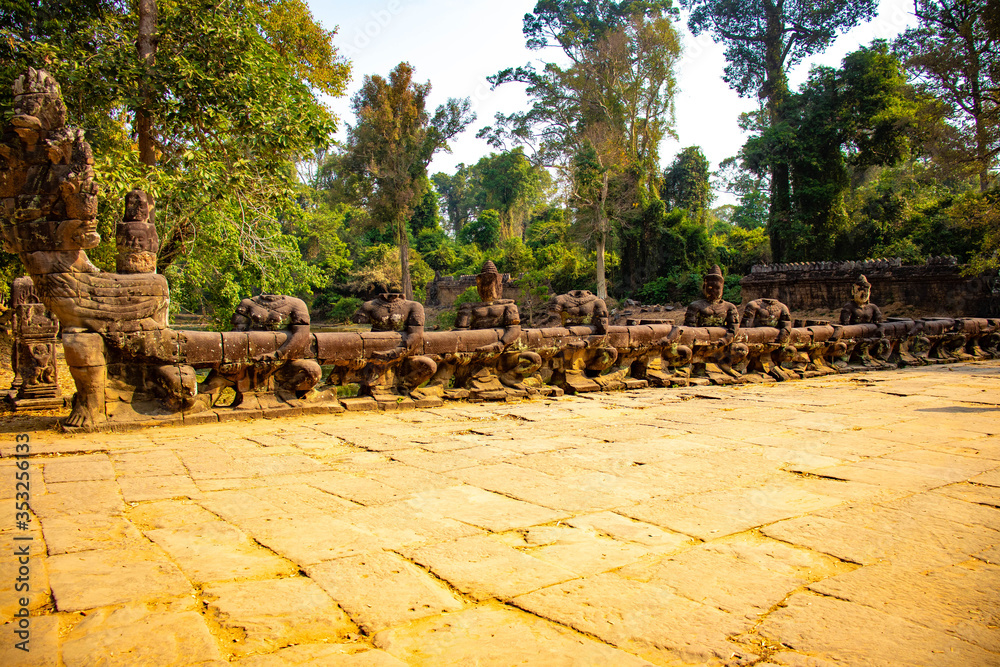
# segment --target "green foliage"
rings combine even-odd
[[[738,227],[729,227],[724,234],[713,236],[713,242],[716,246],[719,264],[725,268],[728,274],[738,276],[748,275],[753,265],[771,263],[769,239],[763,228],[748,230]]]
[[[499,249],[501,254],[495,263],[500,273],[509,273],[514,277],[533,269],[535,265],[535,259],[531,249],[518,237],[512,237],[503,241]]]
[[[710,164],[699,146],[691,146],[682,150],[664,173],[660,193],[665,203],[674,208],[684,208],[691,217],[707,227],[709,207],[713,198],[709,182]]]
[[[347,322],[364,302],[362,299],[348,296],[338,300],[324,313],[326,319],[332,322]]]
[[[476,219],[467,223],[458,234],[458,242],[466,244],[474,244],[482,250],[489,250],[495,248],[500,242],[502,234],[500,214],[496,210],[488,209],[479,213]]]

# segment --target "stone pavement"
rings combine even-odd
[[[394,665],[782,665],[793,667],[840,665],[1000,665],[1000,362],[991,361],[731,388],[655,389],[508,404],[460,405],[425,411],[334,415],[90,435],[31,434],[29,523],[16,525],[14,432],[0,437],[0,665],[237,665],[244,667],[299,665],[389,666]],[[19,608],[17,545],[30,544],[30,653],[14,649]]]

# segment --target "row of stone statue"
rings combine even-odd
[[[0,140],[0,231],[6,249],[19,255],[29,276],[15,284],[17,401],[30,408],[59,402],[55,365],[57,329],[76,390],[66,429],[90,429],[104,422],[173,420],[206,421],[259,415],[439,404],[445,398],[484,400],[656,385],[746,382],[832,372],[850,368],[938,362],[997,354],[1000,320],[962,319],[882,321],[881,313],[868,300],[870,285],[860,277],[839,324],[793,328],[786,306],[767,298],[746,305],[741,328],[737,307],[722,300],[723,277],[717,267],[704,277],[704,298],[690,305],[683,327],[665,323],[610,326],[606,304],[589,292],[577,291],[556,297],[550,304],[564,326],[522,330],[516,304],[500,298],[500,275],[489,261],[476,279],[481,302],[461,306],[453,331],[425,332],[422,305],[388,293],[361,306],[356,320],[371,322],[371,332],[311,332],[308,309],[299,298],[264,294],[240,303],[230,332],[175,331],[167,326],[168,284],[155,270],[157,246],[153,200],[138,189],[127,196],[123,221],[117,225],[118,273],[103,273],[91,264],[85,251],[101,241],[96,231],[97,194],[91,150],[82,131],[65,127],[66,111],[57,82],[44,71],[30,69],[14,83],[14,118]],[[360,397],[341,398],[348,385],[360,386]]]

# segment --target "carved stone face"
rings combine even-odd
[[[722,297],[723,289],[723,281],[717,278],[708,277],[703,282],[703,294],[706,300],[712,303],[720,301]]]
[[[856,284],[852,286],[852,298],[855,303],[860,306],[864,306],[869,303],[870,299],[871,286],[869,286]]]
[[[502,291],[502,279],[500,275],[496,273],[487,273],[477,275],[477,291],[482,302],[486,303],[490,303],[500,298]]]

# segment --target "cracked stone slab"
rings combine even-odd
[[[31,618],[28,651],[22,651],[14,646],[22,639],[14,635],[15,628],[13,622],[7,622],[0,626],[0,664],[21,667],[63,667],[64,663],[59,660],[60,635],[62,624],[62,616],[41,616]]]
[[[45,495],[33,497],[31,503],[32,509],[37,516],[44,519],[62,514],[122,514],[123,503],[118,484],[114,481],[80,481],[49,484]]]
[[[175,613],[150,613],[142,606],[130,606],[114,610],[104,609],[95,611],[78,624],[65,639],[62,646],[62,657],[66,667],[133,667],[137,665],[155,665],[162,667],[198,666],[203,667],[223,667],[229,664],[223,657],[202,616],[194,611]]]
[[[15,614],[20,608],[20,602],[23,598],[27,598],[29,611],[36,613],[48,605],[50,601],[50,590],[47,573],[43,559],[29,556],[28,591],[16,591],[15,586],[26,582],[17,582],[18,578],[21,574],[20,569],[23,565],[18,557],[6,557],[0,558],[0,581],[7,582],[7,587],[0,599],[0,623],[6,623],[12,620]],[[0,634],[0,645],[14,644],[6,635]],[[13,664],[1,660],[0,664]]]
[[[611,512],[602,512],[593,514],[579,516],[568,519],[566,523],[571,526],[590,529],[617,539],[640,544],[659,553],[667,553],[678,550],[693,543],[691,538],[682,534],[664,530],[654,525],[636,520]]]
[[[138,601],[147,601],[191,595],[194,591],[179,569],[156,548],[144,549],[93,551],[63,554],[49,557],[46,562],[52,592],[58,611],[78,611]]]
[[[222,521],[213,521],[194,525],[186,528],[148,530],[146,535],[168,553],[188,578],[197,583],[230,580],[240,578],[269,578],[292,574],[296,570],[292,564],[254,543],[240,530]]]
[[[118,515],[96,514],[75,514],[73,515],[57,515],[42,521],[42,530],[49,555],[104,549],[120,549],[128,547],[142,547],[149,544],[132,523]]]
[[[552,522],[567,517],[567,513],[552,510],[471,486],[463,485],[428,491],[416,494],[404,501],[406,505],[418,512],[439,513],[446,517],[495,532],[501,532],[534,525]]]
[[[198,524],[218,521],[219,517],[203,508],[192,500],[162,500],[142,503],[128,509],[128,516],[134,524],[142,530],[163,529],[179,529],[193,526]]]
[[[507,667],[511,665],[544,665],[548,667],[595,667],[609,665],[620,667],[649,667],[650,663],[638,657],[545,620],[509,607],[492,604],[427,618],[404,626],[379,632],[374,638],[375,645],[407,664],[441,667],[465,667],[472,664],[481,667]]]
[[[321,664],[325,667],[408,667],[405,663],[378,649],[371,649],[367,646],[334,644],[302,644],[288,647],[267,655],[259,655],[249,656],[233,663],[237,667],[310,667]]]
[[[503,600],[562,581],[575,578],[577,574],[570,570],[527,555],[489,536],[473,536],[450,542],[402,550],[406,556],[427,568],[459,590],[477,600],[495,598]]]
[[[375,536],[357,529],[342,520],[321,515],[271,516],[241,520],[238,526],[251,535],[256,541],[300,566],[310,565],[323,561],[379,549],[381,545]]]
[[[753,488],[727,489],[673,499],[653,500],[620,510],[624,515],[705,540],[710,540],[803,514],[841,504],[840,499],[809,492],[790,484],[768,484]]]
[[[106,453],[81,455],[61,457],[49,460],[43,464],[45,480],[47,484],[70,482],[110,480],[115,479],[115,471]]]
[[[129,503],[178,498],[190,498],[198,496],[201,492],[191,479],[186,475],[168,475],[164,476],[120,477],[118,482],[122,492],[123,499]]]
[[[765,618],[758,632],[795,650],[840,664],[880,667],[960,667],[995,664],[997,655],[956,637],[859,604],[801,592],[792,596],[785,605]]]
[[[226,645],[236,656],[243,656],[254,653],[265,653],[290,645],[345,641],[357,628],[325,591],[307,577],[291,577],[284,579],[275,579],[214,584],[205,587],[203,593],[209,617],[217,623],[232,640]]]
[[[481,533],[479,529],[450,518],[437,516],[433,513],[414,509],[408,502],[398,502],[353,510],[345,513],[340,518],[353,527],[376,537],[385,549],[397,549],[402,547],[432,542],[442,542]]]
[[[793,591],[818,578],[839,574],[854,568],[831,557],[753,534],[747,533],[697,546],[653,563],[644,562],[622,568],[618,573],[622,577],[661,586],[683,597],[753,620],[781,601]]]
[[[424,571],[395,554],[382,550],[338,559],[311,566],[307,569],[308,576],[328,593],[350,616],[358,625],[370,633],[425,617],[462,608],[463,603],[444,586]]]
[[[562,568],[570,570],[581,576],[599,573],[618,568],[641,559],[647,554],[647,549],[639,545],[621,541],[604,535],[599,535],[594,531],[566,526],[529,528],[523,532],[523,538],[504,541],[526,554]]]
[[[750,629],[751,621],[681,597],[653,584],[628,580],[615,574],[603,574],[556,585],[514,598],[512,604],[540,616],[575,628],[656,664],[679,665],[739,665],[751,663],[757,657],[727,639]]]
[[[115,469],[120,476],[133,477],[187,475],[187,470],[175,452],[171,450],[151,450],[138,452],[117,452],[110,455]]]
[[[926,571],[919,571],[887,565],[874,565],[811,584],[810,588],[817,592],[864,605],[873,609],[960,637],[987,650],[1000,654],[1000,583],[1000,567],[975,560],[954,566]]]

